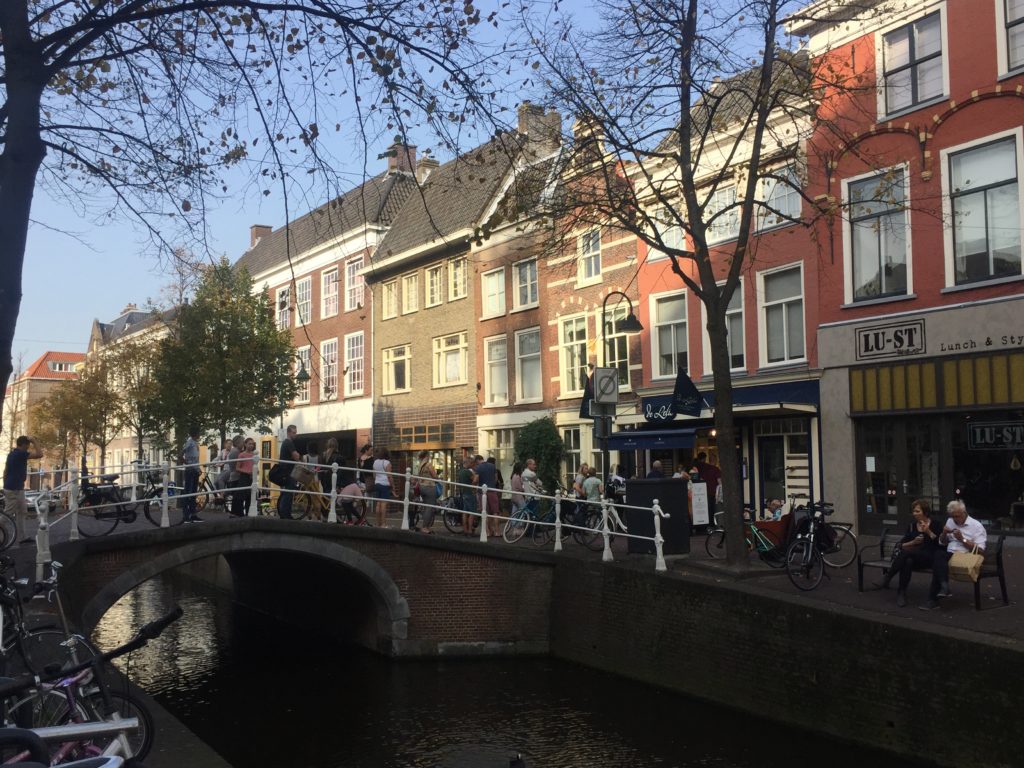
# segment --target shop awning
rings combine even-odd
[[[609,437],[609,449],[621,451],[626,450],[652,450],[663,449],[692,448],[694,444],[695,429],[638,430],[626,430],[612,433]]]

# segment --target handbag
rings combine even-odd
[[[971,552],[954,552],[949,561],[949,578],[960,581],[977,582],[984,560],[984,555],[979,553],[976,545]]]
[[[443,492],[443,487],[441,481],[436,481],[435,485],[436,493],[436,498],[442,498]]]
[[[271,483],[280,486],[284,484],[288,477],[288,471],[286,466],[280,463],[275,463],[268,473],[268,478]]]

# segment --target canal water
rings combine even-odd
[[[223,594],[179,578],[164,578],[144,584],[117,603],[100,622],[93,639],[106,650],[126,641],[140,625],[181,604],[186,614],[160,638],[120,665],[135,681],[236,768],[508,768],[510,757],[521,751],[529,768],[762,768],[822,764],[835,768],[901,768],[911,763],[800,732],[785,730],[761,720],[618,677],[551,659],[460,660],[393,662],[359,649],[338,647],[330,641],[239,606]]]

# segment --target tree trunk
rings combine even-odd
[[[39,52],[31,37],[28,21],[27,0],[3,0],[0,4],[0,34],[3,38],[5,81],[7,103],[5,144],[0,159],[0,381],[6,382],[13,370],[12,352],[13,340],[21,303],[23,267],[32,200],[38,171],[45,154],[45,148],[40,135],[40,99],[47,75]],[[0,406],[4,390],[0,386]]]

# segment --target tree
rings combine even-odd
[[[152,382],[158,394],[153,402],[153,415],[166,426],[173,426],[180,433],[191,426],[218,431],[222,441],[228,434],[261,427],[280,412],[298,391],[292,371],[294,354],[289,332],[276,329],[272,308],[265,292],[253,293],[251,279],[245,270],[234,270],[225,258],[204,268],[192,302],[181,307],[169,336],[161,340]]]
[[[84,449],[88,443],[94,445],[100,450],[99,467],[104,466],[107,448],[115,436],[119,426],[118,417],[121,407],[121,402],[108,365],[104,359],[95,359],[88,362],[77,379],[64,381],[35,406],[35,413],[44,426],[42,433],[56,445],[61,446],[62,463],[66,465],[68,458],[76,448]]]
[[[808,233],[823,213],[805,191],[799,177],[779,172],[780,160],[810,162],[808,138],[826,124],[821,95],[852,92],[860,83],[811,60],[785,40],[783,19],[808,3],[783,0],[613,0],[605,4],[602,30],[575,31],[568,19],[545,17],[542,25],[524,11],[524,21],[538,43],[545,100],[577,117],[575,133],[563,152],[562,194],[542,196],[552,251],[575,253],[575,235],[589,227],[614,227],[669,257],[674,275],[705,306],[714,380],[714,420],[719,445],[731,447],[736,441],[726,313],[743,273],[756,258],[754,231],[765,216],[801,224]],[[739,568],[748,562],[742,529],[740,465],[735,451],[727,449],[719,452],[725,493],[728,563]],[[805,199],[800,214],[779,206],[775,192],[789,191]],[[729,222],[737,236],[726,245],[715,245],[714,230]],[[849,3],[848,15],[877,10],[878,3]],[[737,187],[734,199],[719,194]]]
[[[549,417],[543,417],[527,424],[517,432],[515,439],[516,461],[524,465],[528,458],[536,459],[538,476],[548,494],[560,487],[561,465],[565,457],[565,444],[554,421]]]
[[[0,56],[5,97],[0,106],[0,380],[6,381],[12,369],[10,353],[20,305],[23,264],[33,196],[38,183],[79,211],[104,218],[122,215],[136,219],[158,247],[170,253],[174,228],[205,245],[204,210],[230,191],[234,174],[243,172],[266,195],[271,183],[286,188],[313,173],[337,184],[320,131],[343,129],[365,149],[380,132],[406,134],[420,119],[443,138],[453,139],[473,115],[486,112],[493,95],[471,33],[484,19],[473,3],[391,0],[365,4],[326,0],[5,0],[0,3]]]

